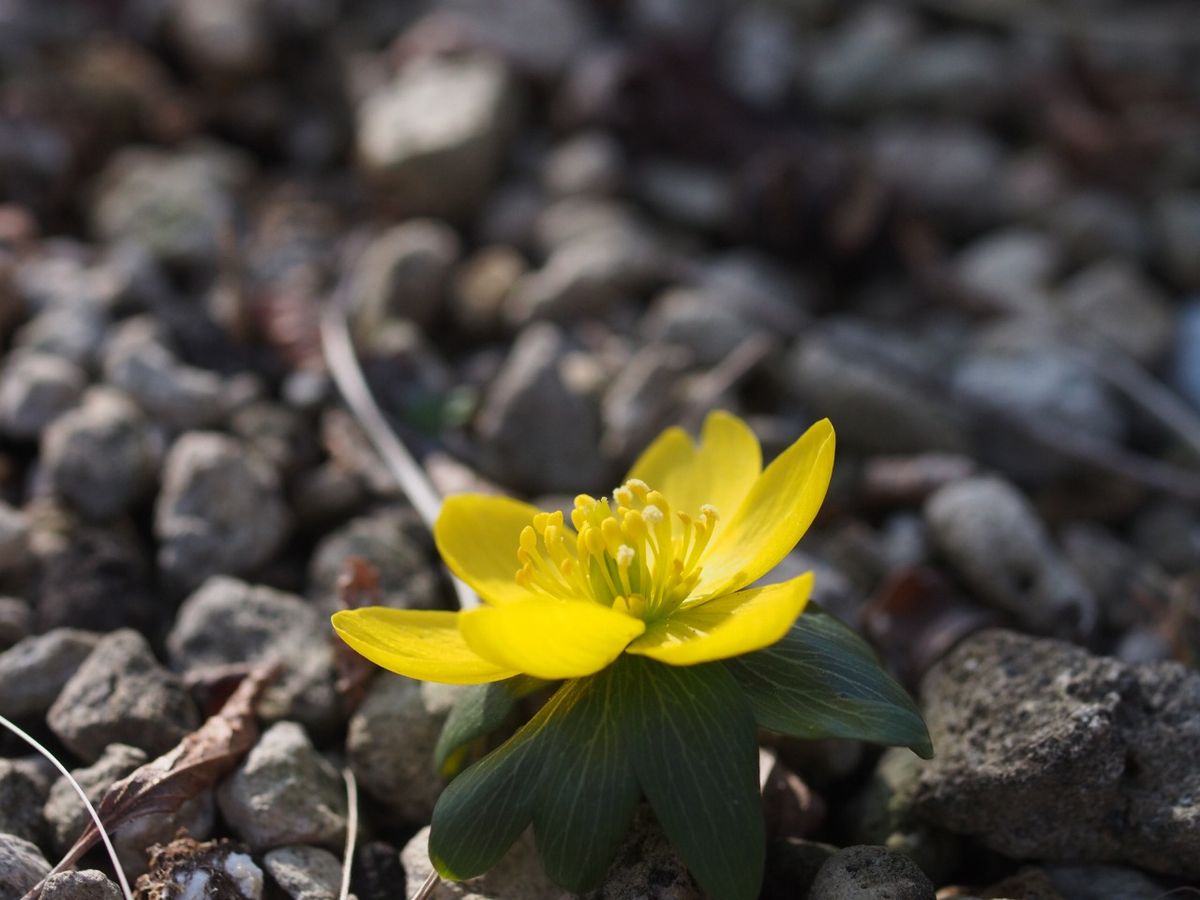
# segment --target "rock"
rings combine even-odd
[[[844,343],[837,336],[816,332],[800,339],[788,355],[785,364],[785,387],[816,416],[827,416],[837,423],[839,437],[849,445],[880,453],[906,453],[931,451],[957,453],[965,449],[966,439],[963,425],[940,403],[919,386],[899,373],[875,366],[862,356],[861,349]]]
[[[210,265],[217,260],[224,232],[233,227],[235,192],[247,176],[247,162],[231,149],[210,145],[177,152],[131,146],[115,154],[98,177],[96,201],[92,209],[93,227],[100,238],[113,242],[127,240],[140,244],[165,263],[192,266]]]
[[[708,232],[719,232],[728,225],[736,204],[735,185],[726,173],[715,167],[685,162],[672,158],[655,158],[639,161],[635,175],[635,189],[637,198],[663,219],[688,228]]]
[[[1154,560],[1170,573],[1180,574],[1193,571],[1200,548],[1200,517],[1194,504],[1180,499],[1164,498],[1147,504],[1134,517],[1132,531],[1134,541],[1142,553]]]
[[[478,250],[460,266],[453,281],[450,299],[450,309],[456,323],[471,334],[487,334],[498,329],[502,322],[503,312],[514,287],[528,269],[526,262],[517,251],[505,245],[489,245]]]
[[[959,33],[923,40],[897,57],[896,64],[883,73],[875,90],[886,109],[902,108],[969,118],[983,118],[996,111],[1009,91],[1009,62],[1000,43],[976,33]]]
[[[335,690],[331,639],[327,621],[318,610],[298,597],[265,587],[256,587],[229,577],[213,576],[183,602],[166,642],[169,665],[177,672],[186,673],[238,663],[260,664],[275,660],[283,665],[283,671],[264,691],[258,703],[258,713],[268,720],[295,719],[318,733],[330,728],[339,714]]]
[[[542,183],[549,194],[560,197],[578,194],[607,195],[616,193],[620,189],[624,175],[625,162],[621,145],[611,134],[601,131],[588,131],[577,134],[557,145],[547,156],[542,168]]]
[[[504,161],[518,118],[520,105],[515,82],[503,64],[489,57],[471,56],[420,59],[407,65],[392,81],[368,95],[358,109],[358,157],[362,167],[410,213],[450,217],[463,215],[478,207]]]
[[[1167,886],[1141,872],[1127,867],[1107,865],[1047,865],[1044,870],[1050,881],[1066,900],[1143,900],[1156,900],[1171,893]]]
[[[32,612],[25,602],[17,598],[0,596],[0,650],[7,649],[19,642],[29,635],[32,625]]]
[[[28,353],[59,358],[83,370],[87,369],[94,361],[103,343],[108,325],[108,318],[104,311],[84,305],[53,305],[28,320],[17,330],[13,340],[14,346]]]
[[[605,878],[603,885],[586,895],[587,900],[701,900],[705,896],[676,853],[649,809],[644,806],[638,813],[629,832]]]
[[[631,0],[624,12],[625,20],[631,32],[651,41],[658,41],[666,45],[698,45],[711,36],[726,8],[717,0]]]
[[[56,419],[43,433],[41,447],[43,464],[56,491],[84,515],[97,520],[112,519],[143,497],[153,482],[159,459],[159,446],[145,417],[122,393],[107,387],[95,387],[86,393],[80,406]]]
[[[44,715],[66,684],[97,645],[100,637],[93,633],[70,628],[57,628],[43,634],[27,637],[0,654],[0,715],[16,719]]]
[[[151,320],[138,318],[124,322],[105,346],[103,365],[106,380],[127,394],[155,421],[178,431],[211,427],[219,421],[225,411],[227,389],[221,377],[212,372],[181,363],[165,343],[157,325]]]
[[[823,864],[838,851],[836,847],[799,838],[778,838],[768,843],[762,900],[791,900],[796,897],[807,897],[818,872]]]
[[[378,571],[382,605],[410,609],[436,609],[443,605],[441,583],[431,564],[428,531],[410,507],[385,507],[350,521],[324,537],[314,550],[309,568],[309,596],[322,609],[331,613],[340,608],[337,596],[337,582],[344,573],[350,557],[362,557]]]
[[[534,844],[531,833],[527,831],[504,857],[484,875],[461,882],[439,881],[428,896],[429,900],[570,900],[571,895],[554,885],[543,872]],[[400,857],[405,873],[406,895],[411,898],[433,870],[428,851],[429,827],[424,827],[414,835],[401,852]],[[691,900],[682,896],[679,900]]]
[[[934,886],[916,864],[905,855],[878,846],[860,845],[841,849],[824,863],[818,872],[808,896],[810,900],[934,900]]]
[[[1047,209],[1046,224],[1062,245],[1069,260],[1077,264],[1112,257],[1136,260],[1145,255],[1148,242],[1147,230],[1138,211],[1131,203],[1115,193],[1096,189],[1085,189],[1068,193]]]
[[[85,373],[70,360],[44,353],[30,352],[11,355],[0,376],[0,429],[10,437],[20,440],[37,439],[48,424],[76,404],[83,393],[87,381]]]
[[[0,834],[12,835],[37,844],[42,840],[45,823],[42,812],[48,785],[45,774],[34,761],[0,758]]]
[[[248,3],[236,0],[180,0],[167,8],[168,29],[187,62],[201,75],[215,79],[239,79],[261,70],[270,62],[274,43],[267,17],[268,3]]]
[[[375,238],[367,247],[357,265],[356,293],[359,330],[365,333],[387,320],[398,318],[407,319],[427,329],[441,311],[452,271],[462,253],[461,242],[457,234],[443,223],[430,219],[415,219],[393,227]]]
[[[358,900],[395,900],[398,890],[402,890],[401,897],[407,896],[410,891],[401,889],[405,884],[405,876],[398,849],[389,843],[377,840],[359,844],[354,859],[351,888]]]
[[[1176,389],[1188,399],[1194,407],[1200,408],[1200,300],[1195,299],[1188,303],[1179,311],[1176,321],[1172,366],[1172,383]]]
[[[673,411],[682,398],[684,376],[692,360],[684,348],[648,342],[622,367],[602,398],[601,413],[604,429],[602,448],[611,458],[622,459],[630,458],[656,436],[668,422]]]
[[[783,11],[761,6],[748,6],[737,11],[722,31],[718,52],[718,65],[722,80],[731,92],[748,104],[764,109],[774,108],[787,99],[795,79],[800,43],[792,21]]]
[[[10,574],[21,569],[25,562],[28,548],[29,525],[25,514],[0,500],[0,573]]]
[[[335,848],[342,847],[346,825],[346,797],[344,785],[336,769],[316,751],[301,726],[292,722],[278,722],[269,728],[235,771],[220,784],[217,791],[218,804],[224,818],[236,834],[257,852],[293,844],[310,844]]]
[[[196,587],[212,574],[246,574],[266,563],[281,545],[289,528],[289,513],[285,504],[278,474],[266,463],[246,452],[243,443],[222,434],[192,431],[179,438],[169,451],[164,468],[163,486],[155,507],[154,532],[160,543],[158,563],[172,583],[184,590]]]
[[[1126,352],[1145,365],[1155,366],[1162,358],[1170,346],[1173,327],[1173,312],[1166,298],[1133,267],[1119,259],[1096,263],[1079,273],[1061,287],[1061,300],[1065,311],[1079,328],[1092,332]]]
[[[527,327],[518,336],[503,367],[491,383],[475,421],[478,438],[490,457],[487,462],[496,478],[530,493],[585,490],[600,482],[604,473],[596,449],[599,441],[597,410],[591,399],[576,391],[566,380],[562,366],[566,348],[562,334],[551,324],[539,324]]]
[[[1190,291],[1200,291],[1200,262],[1194,249],[1200,245],[1200,191],[1173,193],[1159,199],[1154,206],[1154,222],[1161,249],[1161,255],[1171,279],[1180,287]]]
[[[474,40],[499,52],[518,69],[541,78],[549,79],[560,74],[592,38],[596,27],[587,5],[576,0],[437,0],[436,8],[451,14],[459,22],[465,24]]]
[[[320,454],[317,437],[313,433],[312,422],[298,412],[283,405],[259,399],[237,409],[229,418],[229,428],[233,435],[245,442],[249,450],[285,476],[294,475],[316,464]]]
[[[123,895],[119,887],[102,872],[94,869],[86,870],[61,872],[47,879],[39,896],[40,900],[122,900]]]
[[[1066,526],[1061,533],[1061,544],[1070,563],[1097,598],[1103,624],[1114,632],[1124,632],[1146,623],[1149,617],[1146,598],[1155,594],[1153,585],[1164,577],[1156,567],[1110,531],[1092,522],[1078,522]]]
[[[295,900],[327,900],[337,896],[341,884],[342,870],[342,861],[327,850],[309,846],[288,846],[269,851],[263,856],[263,866],[266,872],[287,896]]]
[[[346,749],[350,764],[361,786],[378,802],[401,820],[413,823],[428,822],[443,785],[434,765],[433,752],[443,725],[461,691],[453,686],[417,681],[381,672],[373,680],[364,699],[350,720],[346,742]]]
[[[170,749],[200,724],[198,711],[180,680],[158,664],[144,638],[134,630],[122,629],[104,637],[67,683],[47,714],[47,724],[68,749],[87,762],[97,761],[106,746],[112,743],[126,743],[156,757]]]
[[[924,515],[933,543],[983,601],[1016,617],[1026,627],[1036,632],[1069,636],[1089,635],[1096,626],[1098,614],[1095,598],[1061,556],[1029,502],[1014,486],[995,476],[977,476],[950,483],[932,494],[924,505]]]
[[[877,112],[885,103],[887,81],[916,42],[919,26],[913,14],[903,7],[886,4],[871,4],[845,18],[825,39],[817,44],[806,61],[806,85],[817,105],[827,111],[857,117]]]
[[[1042,233],[1021,226],[987,233],[966,247],[954,262],[957,274],[963,287],[989,305],[1009,312],[1044,312],[1049,306],[1048,286],[1061,265],[1061,252],[1055,240]]]
[[[21,900],[25,893],[50,872],[51,868],[34,844],[17,836],[0,833],[0,900]]]
[[[74,626],[102,632],[124,627],[151,630],[157,628],[170,611],[151,586],[145,550],[134,530],[123,524],[119,527],[84,526],[67,528],[64,533],[54,535],[42,553],[35,606],[38,631]]]
[[[223,900],[262,900],[264,884],[263,873],[244,846],[224,840],[199,843],[190,837],[179,837],[167,845],[151,848],[149,872],[138,879],[137,890],[139,896],[188,900],[219,897]]]
[[[154,844],[169,842],[179,829],[184,829],[194,837],[204,838],[213,828],[215,811],[212,790],[205,790],[185,802],[174,811],[132,820],[110,833],[122,864],[131,877],[147,870],[147,848]],[[53,785],[45,802],[44,814],[50,833],[50,842],[56,857],[64,855],[91,820],[70,783],[60,776]],[[112,785],[149,761],[147,754],[136,747],[115,743],[107,746],[99,759],[88,767],[73,770],[72,775],[93,804],[98,804]]]
[[[1192,749],[1200,729],[1200,674],[1173,662],[1128,666],[1058,641],[1038,639],[1003,630],[987,630],[967,638],[927,674],[922,685],[923,708],[938,757],[921,767],[912,800],[913,813],[932,824],[974,837],[988,848],[1015,859],[1125,863],[1154,872],[1193,879],[1200,875],[1200,780]]]

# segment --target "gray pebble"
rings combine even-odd
[[[18,718],[44,715],[66,684],[94,649],[101,638],[94,633],[70,628],[57,628],[43,634],[28,637],[0,654],[0,714],[12,718]]]
[[[82,370],[89,368],[94,362],[104,341],[108,325],[108,317],[104,311],[84,305],[54,305],[38,313],[23,324],[14,335],[14,346],[30,353],[60,358]]]
[[[647,897],[656,900],[700,900],[705,896],[672,846],[648,807],[643,806],[639,811],[601,886],[585,896],[589,900],[642,900]]]
[[[52,876],[47,880],[41,891],[39,900],[122,900],[123,895],[119,887],[102,872],[93,869],[86,870],[62,872]]]
[[[36,845],[15,835],[0,833],[0,900],[21,900],[25,893],[50,872],[51,867],[41,854]]]
[[[347,801],[344,784],[336,769],[315,750],[303,728],[294,722],[278,722],[268,729],[234,772],[218,786],[217,799],[222,815],[236,834],[256,851],[296,844],[310,844],[340,849],[345,837]]]
[[[67,359],[49,354],[31,352],[11,355],[0,376],[0,429],[10,436],[22,440],[36,439],[53,420],[74,406],[82,395],[87,382],[86,374],[76,365]]]
[[[1173,193],[1162,198],[1155,204],[1154,217],[1157,234],[1161,244],[1161,253],[1168,272],[1175,283],[1186,290],[1200,291],[1200,233],[1200,191]]]
[[[443,223],[432,219],[415,219],[393,227],[379,235],[368,245],[358,262],[355,289],[357,305],[357,327],[366,334],[384,321],[397,318],[407,319],[424,328],[430,325],[442,309],[451,273],[462,253],[461,242],[455,231]]]
[[[151,486],[160,456],[160,446],[144,416],[124,394],[107,387],[94,387],[86,393],[80,406],[56,419],[43,433],[41,448],[43,464],[56,491],[85,516],[101,520],[112,518],[143,497]]]
[[[557,196],[568,196],[574,194],[612,195],[620,188],[625,164],[621,145],[612,135],[602,131],[588,131],[576,135],[564,141],[551,150],[542,167],[542,183],[549,194]]]
[[[860,845],[841,849],[824,863],[818,872],[808,896],[810,900],[934,900],[934,886],[910,857],[880,846]]]
[[[1015,616],[1026,627],[1036,632],[1070,636],[1088,635],[1096,625],[1098,616],[1095,598],[1061,556],[1028,500],[1012,485],[995,476],[979,476],[953,482],[939,489],[927,500],[923,511],[933,542],[982,600]]]
[[[329,900],[337,895],[341,884],[342,864],[340,859],[327,850],[316,847],[299,845],[282,847],[267,852],[263,858],[263,868],[286,895],[294,900]]]
[[[27,516],[21,511],[0,500],[0,574],[10,574],[20,570],[26,561],[28,544],[29,526]]]
[[[1124,261],[1110,260],[1096,263],[1075,275],[1060,289],[1063,308],[1078,328],[1091,332],[1124,351],[1145,365],[1154,366],[1161,361],[1171,343],[1173,324],[1173,311],[1165,296],[1136,269]]]
[[[184,735],[199,725],[199,713],[180,680],[158,664],[144,638],[134,630],[122,629],[104,637],[67,683],[47,714],[47,723],[56,736],[76,755],[89,762],[97,760],[106,746],[112,743],[127,743],[156,756],[174,747]]]
[[[193,589],[212,574],[244,574],[266,563],[281,545],[289,528],[290,518],[277,472],[261,459],[246,452],[245,444],[225,435],[207,432],[189,432],[180,437],[169,451],[164,468],[162,488],[155,507],[154,532],[160,543],[158,561],[168,578],[180,589]]]
[[[531,832],[527,831],[501,860],[487,872],[479,877],[460,882],[438,881],[429,896],[429,900],[569,900],[573,896],[553,884],[544,873],[533,841]],[[430,828],[426,826],[415,834],[401,852],[400,857],[405,874],[406,895],[411,898],[433,870],[429,857],[428,844]],[[678,900],[694,900],[684,895]]]
[[[29,635],[32,625],[33,616],[30,607],[23,600],[13,597],[0,596],[0,650],[5,650],[16,644]]]
[[[49,786],[49,780],[45,772],[33,759],[0,759],[0,833],[10,834],[35,843],[41,843],[45,826],[42,809]]]

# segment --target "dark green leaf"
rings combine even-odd
[[[501,727],[510,717],[521,699],[547,683],[524,675],[504,681],[470,686],[464,690],[445,722],[434,751],[435,765],[443,777],[451,777],[461,770],[473,746]]]
[[[752,900],[759,895],[765,854],[764,825],[757,778],[757,753],[754,720],[742,690],[720,663],[675,668],[635,656],[623,656],[611,671],[620,679],[620,720],[638,780],[666,834],[704,890],[719,900]]]
[[[905,690],[886,673],[868,644],[855,632],[824,611],[811,606],[801,615],[783,640],[763,650],[723,663],[743,688],[761,727],[803,738],[841,737],[908,747],[926,759],[933,755],[932,745],[920,712]]]
[[[627,831],[639,798],[638,782],[621,734],[618,686],[611,669],[575,683],[557,715],[557,751],[545,759],[541,775],[542,787],[534,817],[535,836],[545,870],[555,882],[575,893],[594,887],[603,879]]]

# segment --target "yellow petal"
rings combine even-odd
[[[703,573],[692,596],[700,598],[723,595],[753,582],[769,571],[790,552],[813,521],[827,491],[833,467],[835,436],[832,426],[826,418],[814,424],[794,444],[776,458],[753,484],[738,510],[710,545],[702,560]]]
[[[468,646],[458,628],[460,613],[404,610],[381,607],[367,607],[340,611],[332,616],[333,628],[349,646],[368,659],[386,669],[411,678],[454,684],[474,684],[502,680],[518,674],[517,670],[498,665],[480,656]]]
[[[684,666],[736,656],[766,647],[782,639],[806,604],[813,584],[812,572],[783,583],[729,594],[700,604],[682,608],[666,618],[650,625],[645,633],[628,647],[627,652],[646,656],[670,665]]]
[[[695,447],[685,432],[678,428],[669,428],[645,450],[631,469],[628,477],[640,479],[663,494],[674,509],[696,516],[703,504],[715,505],[723,520],[733,515],[760,474],[761,468],[761,451],[757,438],[742,420],[724,411],[714,411],[707,416],[703,426],[699,448]],[[714,536],[723,528],[720,522]]]
[[[557,679],[584,676],[600,670],[616,659],[629,642],[643,632],[645,626],[642,621],[587,600],[535,600],[495,607],[481,607],[461,614],[460,627],[469,646],[475,651],[496,663],[543,679]]]
[[[434,526],[434,536],[438,550],[449,568],[469,585],[487,602],[498,604],[527,599],[531,594],[515,582],[515,574],[520,567],[517,557],[521,530],[530,524],[539,510],[531,505],[505,497],[470,494],[447,497]]]

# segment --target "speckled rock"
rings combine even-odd
[[[40,767],[37,760],[0,758],[0,833],[9,834],[38,844],[42,839],[45,825],[42,810],[50,780],[47,772]]]
[[[934,544],[984,601],[1017,617],[1022,624],[1037,632],[1065,636],[1089,634],[1099,619],[1094,596],[1057,550],[1029,501],[1011,484],[995,476],[981,476],[952,482],[931,495],[925,505],[925,519]]]
[[[194,703],[179,679],[159,665],[145,639],[135,631],[123,629],[104,637],[66,684],[47,714],[47,723],[56,736],[76,755],[88,762],[98,759],[106,746],[113,743],[131,744],[154,757],[167,751],[199,725],[199,715]]]
[[[1157,287],[1145,278],[1137,268],[1122,260],[1109,260],[1094,264],[1071,278],[1061,289],[1061,302],[1065,311],[1077,325],[1128,353],[1143,364],[1154,365],[1161,361],[1170,345],[1173,325],[1173,311],[1167,299]]]
[[[122,900],[123,895],[118,885],[111,880],[101,871],[92,869],[88,870],[61,872],[47,879],[40,894],[40,900]]]
[[[587,895],[587,900],[701,900],[704,895],[674,850],[657,822],[646,806],[638,812],[630,830],[601,886]]]
[[[911,806],[916,815],[928,822],[969,836],[1014,859],[1123,862],[1154,872],[1188,878],[1200,877],[1200,785],[1193,749],[1200,734],[1200,674],[1173,662],[1129,666],[1058,641],[1032,638],[1009,631],[991,630],[969,637],[928,673],[922,685],[923,708],[938,756],[921,767]]]
[[[294,900],[327,900],[336,896],[340,887],[342,872],[342,861],[326,849],[301,845],[277,848],[266,853],[263,858],[263,866],[266,872],[286,895]]]
[[[82,394],[87,381],[85,373],[69,360],[48,354],[31,352],[12,355],[0,375],[0,430],[12,437],[25,440],[37,438],[49,423],[75,405]]]
[[[570,900],[572,895],[553,884],[543,872],[530,831],[526,833],[503,858],[484,875],[461,882],[439,881],[429,895],[429,900]],[[429,826],[418,831],[401,852],[401,862],[404,867],[407,897],[412,897],[432,871],[428,852]]]
[[[366,249],[357,265],[359,274],[356,283],[358,327],[368,340],[370,330],[388,319],[399,318],[407,319],[423,327],[428,327],[441,310],[452,270],[461,255],[461,242],[456,232],[445,224],[431,219],[415,219],[393,227],[376,237]]]
[[[217,575],[207,581],[183,602],[167,639],[167,659],[173,670],[184,673],[230,664],[278,662],[284,667],[280,675],[265,689],[258,703],[258,713],[269,720],[293,719],[318,732],[330,728],[337,717],[331,642],[327,621],[316,608],[297,596]]]
[[[349,761],[361,786],[378,802],[400,819],[414,823],[428,821],[443,785],[433,763],[433,751],[445,720],[460,692],[455,686],[421,682],[381,672],[373,681],[366,696],[350,720],[346,745]]]
[[[97,645],[100,635],[76,629],[58,628],[46,633],[28,637],[0,654],[0,715],[12,718],[41,715],[48,710],[66,684]]]
[[[810,900],[934,900],[934,886],[917,865],[905,855],[878,846],[860,845],[844,848],[833,855],[819,870],[808,896]]]
[[[317,752],[301,726],[292,722],[278,722],[267,730],[236,770],[218,786],[217,799],[223,817],[238,836],[257,851],[295,844],[309,844],[337,848],[343,843],[346,824],[346,797],[344,784],[336,769]]]
[[[0,574],[10,574],[21,569],[26,560],[28,544],[29,525],[27,516],[23,512],[0,500]]]
[[[0,900],[20,900],[28,890],[49,873],[51,866],[42,856],[36,845],[17,836],[0,833]]]

